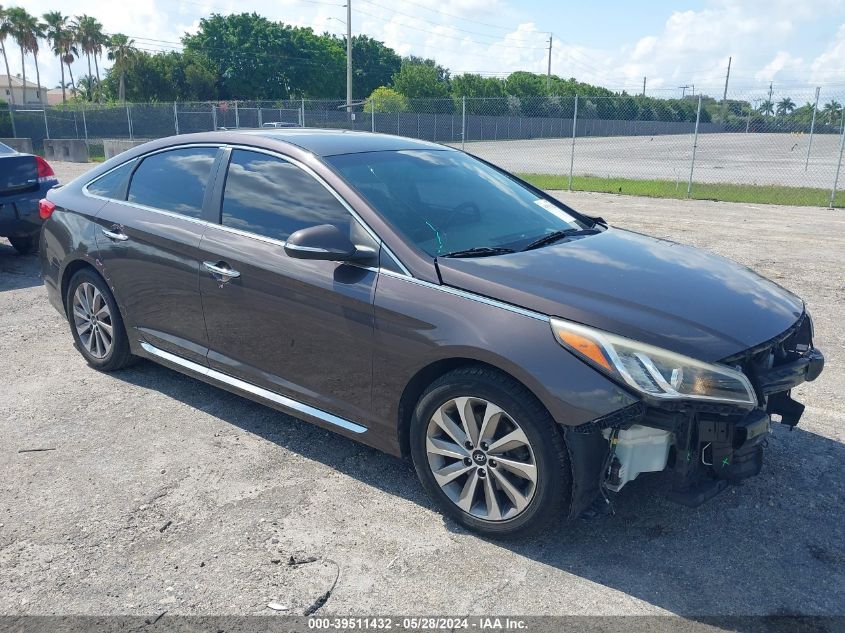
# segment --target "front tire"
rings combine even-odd
[[[21,255],[26,255],[33,251],[38,237],[30,235],[31,236],[15,237],[9,237],[8,239],[14,249]]]
[[[539,531],[551,521],[560,517],[568,507],[571,495],[571,476],[569,460],[562,434],[548,412],[530,391],[506,375],[485,367],[467,367],[449,372],[431,384],[421,397],[415,409],[410,428],[411,453],[417,473],[425,489],[444,513],[469,529],[488,537],[501,538],[524,536]]]
[[[91,269],[82,269],[73,275],[69,284],[65,302],[68,319],[76,346],[89,365],[101,371],[108,372],[121,369],[133,363],[135,358],[131,353],[125,328],[116,301],[103,279]]]

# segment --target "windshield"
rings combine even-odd
[[[417,246],[433,257],[474,249],[481,255],[493,255],[523,248],[545,235],[558,231],[583,229],[589,226],[569,213],[565,207],[539,197],[528,188],[475,158],[460,152],[447,150],[404,150],[369,152],[332,156],[326,159],[380,214]]]

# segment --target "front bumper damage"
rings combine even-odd
[[[824,368],[824,355],[812,345],[812,321],[805,314],[788,330],[774,339],[726,359],[722,363],[738,368],[747,375],[756,392],[758,403],[751,411],[730,405],[678,401],[671,403],[642,401],[584,425],[568,429],[566,436],[573,460],[573,493],[570,518],[574,518],[605,490],[617,491],[640,472],[671,470],[670,500],[695,508],[731,485],[760,473],[763,463],[763,452],[771,423],[775,421],[793,428],[799,423],[805,406],[791,398],[791,390],[803,382],[815,380]],[[580,459],[575,454],[589,455],[588,459]],[[664,443],[661,462],[661,431]]]

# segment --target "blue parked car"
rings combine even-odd
[[[39,210],[39,201],[46,195],[47,191],[58,183],[53,170],[47,162],[40,156],[18,152],[4,144],[0,143],[0,236],[8,238],[14,248],[21,254],[27,254],[37,246],[42,220]]]

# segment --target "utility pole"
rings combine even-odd
[[[553,44],[552,35],[550,32],[549,37],[548,59],[547,74],[547,79],[546,86],[548,91],[550,88],[551,67],[552,53],[552,42]]]
[[[690,85],[682,85],[684,86],[679,86],[680,89],[682,89],[682,99],[685,98],[685,93],[686,89],[690,88]]]
[[[352,96],[352,47],[351,34],[352,36],[351,23],[352,16],[351,7],[351,0],[347,0],[346,4],[347,12],[346,27],[347,25],[347,59],[346,80],[347,84],[346,95],[346,102],[348,117],[351,112]]]
[[[647,79],[644,75],[643,79],[643,83],[642,96],[645,96],[646,90],[646,79]]]
[[[725,101],[727,96],[728,87],[732,58],[730,55],[729,58],[727,69],[725,84],[723,95],[723,101]]]
[[[774,109],[774,105],[772,101],[773,88],[772,83],[771,81],[770,84],[768,95],[768,101],[773,110]]]
[[[722,113],[722,117],[721,115],[723,125],[726,119],[727,101],[726,102],[729,80],[732,58],[730,55],[729,58],[727,70],[724,90],[723,94]]]

